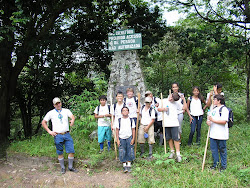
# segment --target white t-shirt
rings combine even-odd
[[[141,108],[141,124],[143,125],[147,125],[153,120],[151,119],[155,119],[155,111],[153,108],[151,111],[151,117],[149,113],[150,108],[146,110],[146,106],[144,106],[142,110]]]
[[[171,102],[167,99],[163,99],[163,108],[166,108],[168,105],[168,112],[163,111],[164,117],[164,122],[163,127],[178,127],[179,125],[178,117],[178,113],[181,109],[182,111],[183,105],[178,101]]]
[[[47,121],[47,123],[50,119],[52,123],[52,131],[56,132],[57,133],[62,133],[68,131],[69,131],[69,123],[68,118],[72,116],[73,115],[71,111],[68,109],[62,108],[62,110],[60,111],[55,110],[57,109],[50,110],[45,116],[43,120]]]
[[[157,116],[157,121],[162,121],[162,112],[160,112],[159,113],[158,108],[162,108],[160,106],[160,101],[162,101],[158,98],[155,98],[154,96],[151,107],[156,110]],[[155,105],[155,99],[156,101],[159,105],[157,108]]]
[[[108,107],[108,105],[103,106],[99,105],[99,114],[98,111],[98,105],[96,108],[94,112],[95,114],[100,115],[105,115],[110,113]],[[110,118],[111,117],[105,117],[103,118],[98,118],[98,126],[110,126],[111,123]]]
[[[178,102],[181,106],[182,107],[178,109],[178,114],[182,114],[183,112],[183,107],[184,105],[182,101],[183,101],[181,98],[182,94],[184,98],[184,93],[179,93],[181,92],[178,93],[180,97],[178,101],[175,102]]]
[[[190,98],[191,97],[187,98],[190,100],[190,113],[192,116],[200,116],[204,114],[202,107],[202,104],[200,99],[198,97],[197,99],[193,97],[192,97],[191,101]]]
[[[116,106],[114,110],[112,110],[112,115],[114,115],[115,116],[114,127],[116,127],[116,123],[119,121],[116,121],[117,119],[122,117],[121,110],[123,108],[124,104],[123,102],[120,106],[117,102],[116,105]]]
[[[133,128],[135,128],[135,123],[133,119],[132,120],[132,127],[131,129],[131,121],[129,117],[127,118],[123,118],[123,117],[121,118],[119,134],[119,138],[124,139],[126,139],[130,137],[131,135],[132,137],[132,129]],[[117,127],[115,127],[119,129],[119,122],[118,124],[117,122]],[[118,118],[117,121],[118,122]]]
[[[210,130],[210,138],[216,139],[219,140],[225,140],[229,139],[229,132],[228,123],[224,124],[226,125],[217,124],[212,122]],[[219,110],[223,105],[215,108],[214,108],[210,114],[214,120],[223,120],[228,121],[229,112],[227,108],[225,107],[223,107],[221,112],[221,116],[220,117]]]
[[[129,110],[129,117],[132,118],[136,118],[137,116],[137,112],[136,114],[137,108],[137,107],[136,103],[134,99],[134,97],[130,98],[126,98],[126,103],[125,104],[127,108],[128,106]],[[139,100],[137,98],[136,96],[136,100]]]

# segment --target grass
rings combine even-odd
[[[204,121],[202,125],[201,142],[200,146],[193,145],[192,147],[187,146],[187,143],[190,127],[185,116],[182,138],[181,153],[183,160],[181,163],[177,163],[173,160],[167,158],[169,154],[164,154],[164,147],[160,146],[156,143],[153,150],[154,154],[154,159],[152,160],[137,158],[133,164],[133,174],[132,187],[250,187],[249,179],[250,175],[249,160],[250,156],[249,154],[250,148],[248,143],[250,134],[248,122],[234,125],[230,130],[230,137],[227,142],[228,154],[228,167],[225,172],[221,173],[217,170],[211,171],[207,168],[212,165],[212,159],[211,152],[208,145],[208,150],[204,172],[201,172],[202,161],[208,128]],[[85,135],[83,135],[74,128],[72,135],[75,145],[76,157],[80,160],[88,159],[90,167],[96,168],[101,161],[105,160],[110,162],[114,160],[115,156],[114,152],[108,152],[106,151],[101,154],[98,154],[99,148],[97,140],[92,141]],[[48,134],[44,134],[41,136],[34,137],[30,140],[28,140],[13,142],[8,149],[9,152],[19,152],[28,154],[32,156],[49,156],[55,158],[57,157],[52,137]],[[138,146],[137,154],[139,157],[139,148]],[[169,148],[167,145],[167,150],[169,153]],[[193,139],[196,140],[196,134]]]

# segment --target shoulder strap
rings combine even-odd
[[[119,126],[119,130],[120,130],[121,120],[121,118],[118,119]]]
[[[157,104],[156,97],[152,97],[154,98],[154,103]]]
[[[151,117],[152,108],[151,106],[149,109],[149,114]]]
[[[145,106],[144,104],[141,108],[141,113],[142,111]]]
[[[114,111],[115,113],[116,106],[116,102],[114,105]]]
[[[137,100],[135,96],[133,97],[137,107],[138,109],[138,98]]]
[[[133,119],[131,118],[130,117],[131,125],[131,129],[132,127],[132,123]]]
[[[222,108],[226,106],[223,105],[219,110],[220,117],[221,117],[222,109]]]
[[[190,96],[190,103],[192,100],[192,96]]]
[[[99,115],[100,104],[99,106],[98,104],[97,113]]]
[[[108,105],[109,115],[110,113],[110,105]]]

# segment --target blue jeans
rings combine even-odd
[[[56,146],[56,151],[58,155],[62,155],[63,153],[63,149],[64,149],[63,145],[65,145],[66,154],[67,153],[75,153],[74,149],[74,145],[73,140],[70,134],[71,133],[67,133],[63,135],[59,134],[58,134],[54,137],[54,141]]]
[[[192,143],[193,138],[195,131],[195,127],[197,132],[196,142],[198,143],[200,142],[201,130],[201,126],[203,118],[203,115],[200,116],[192,116],[193,119],[191,123],[191,128],[189,136],[188,145],[191,145]],[[197,128],[196,126],[197,124]]]
[[[212,153],[213,161],[213,166],[216,167],[218,166],[219,162],[219,153],[220,151],[221,162],[221,166],[222,168],[226,168],[227,166],[227,155],[226,140],[219,140],[211,138],[210,139],[210,148]]]
[[[130,144],[132,139],[132,136],[128,137],[130,138],[124,139],[119,138],[120,142],[119,151],[119,160],[124,163],[125,162],[129,161],[133,161],[135,159],[134,150],[134,144],[132,145]]]

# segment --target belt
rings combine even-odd
[[[70,132],[68,131],[61,133],[56,133],[59,134],[63,135]]]

